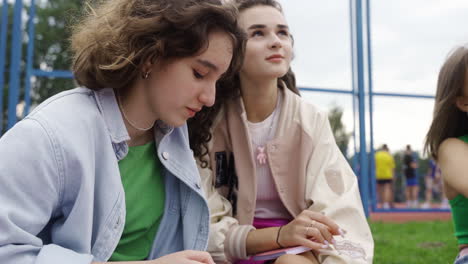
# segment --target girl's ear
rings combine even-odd
[[[151,59],[148,59],[142,66],[142,72],[147,73],[147,72],[151,72],[152,66],[153,68],[153,62],[152,64]]]
[[[463,112],[468,112],[468,97],[466,96],[458,96],[456,99],[456,104],[457,108]]]

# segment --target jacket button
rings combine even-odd
[[[199,182],[198,181],[195,185],[197,189],[201,189],[201,186]]]
[[[163,151],[162,156],[164,160],[168,160],[169,158],[169,153],[168,152],[164,152]]]

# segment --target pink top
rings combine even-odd
[[[257,194],[255,213],[255,218],[272,219],[291,219],[291,216],[281,201],[272,175],[268,158],[266,154],[265,146],[267,142],[273,139],[276,129],[282,101],[281,93],[278,93],[278,102],[273,112],[264,120],[257,123],[247,122],[253,148],[253,155],[256,159]]]

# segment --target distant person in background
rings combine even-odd
[[[428,171],[425,177],[425,201],[421,206],[421,208],[425,208],[425,209],[433,207],[431,205],[433,198],[433,192],[440,193],[441,188],[440,179],[441,181],[440,173],[440,169],[433,158],[430,158],[429,161]]]
[[[417,176],[416,171],[418,165],[414,154],[412,150],[410,145],[407,145],[404,153],[403,160],[403,166],[404,174],[406,178],[406,188],[405,190],[407,207],[414,208],[418,207],[418,193],[419,189]]]
[[[377,153],[376,151],[375,156],[376,174],[378,195],[383,209],[389,209],[391,204],[393,200],[393,193],[392,189],[394,176],[395,162],[393,157],[389,152],[388,146],[385,143]]]
[[[443,181],[444,192],[449,200],[455,229],[455,236],[457,237],[459,248],[459,253],[455,260],[454,264],[468,264],[468,115],[468,48],[465,46],[456,49],[451,53],[442,67],[439,74],[435,102],[433,120],[427,135],[425,145],[425,149],[437,162],[441,169],[441,173]]]

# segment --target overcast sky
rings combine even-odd
[[[405,93],[435,95],[437,75],[440,67],[448,53],[457,45],[462,45],[468,42],[468,0],[371,0],[371,28],[373,71],[373,90],[380,92]],[[295,58],[293,65],[299,86],[351,90],[351,70],[349,0],[280,0],[295,39]],[[411,144],[415,150],[421,150],[424,138],[432,117],[433,99],[425,99],[394,97],[374,97],[374,147],[387,143],[392,151],[401,150],[407,144]],[[336,104],[344,108],[344,122],[350,132],[353,128],[351,96],[328,93],[303,92],[303,96],[323,109],[329,109],[331,105]]]

